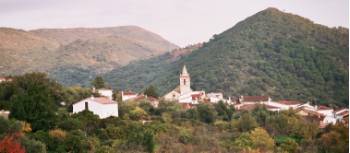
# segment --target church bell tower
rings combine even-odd
[[[190,87],[190,77],[189,73],[188,73],[185,65],[184,64],[182,71],[182,73],[181,73],[179,78],[180,82],[180,93],[181,95],[192,92],[191,88]]]

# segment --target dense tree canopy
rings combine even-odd
[[[314,23],[309,20],[299,16],[282,12],[276,9],[270,8],[254,15],[237,24],[233,27],[215,36],[200,48],[188,55],[172,62],[172,57],[167,54],[147,60],[133,63],[122,68],[114,70],[104,76],[111,84],[115,80],[119,80],[118,87],[122,89],[130,89],[138,91],[151,84],[157,86],[161,94],[165,94],[175,88],[178,84],[179,71],[185,63],[191,76],[192,87],[197,90],[214,91],[221,91],[230,96],[249,95],[269,95],[276,99],[296,99],[321,103],[334,103],[340,105],[348,105],[349,77],[348,72],[349,46],[348,42],[349,38],[348,29],[342,28],[331,28]]]
[[[13,77],[13,81],[8,82],[0,86],[5,86],[6,89],[0,90],[0,95],[1,102],[5,109],[9,109],[11,112],[10,116],[17,119],[26,121],[32,124],[33,130],[44,129],[48,129],[54,125],[55,121],[55,112],[57,108],[58,103],[63,99],[62,94],[62,87],[54,81],[49,79],[45,74],[39,73],[32,73],[21,76]]]
[[[236,111],[230,106],[222,102],[216,104],[202,103],[191,109],[183,109],[179,103],[160,101],[159,107],[155,108],[147,102],[140,100],[119,103],[119,117],[111,117],[104,119],[100,119],[89,110],[74,114],[70,114],[69,105],[63,106],[57,104],[59,100],[76,99],[82,98],[91,91],[85,88],[62,87],[41,74],[27,74],[22,76],[14,77],[13,82],[0,83],[1,95],[9,91],[10,98],[6,99],[3,95],[1,101],[2,107],[6,106],[16,113],[8,120],[0,117],[0,144],[5,144],[0,146],[0,151],[12,149],[18,152],[36,153],[57,152],[95,152],[99,153],[110,152],[123,153],[146,152],[220,152],[224,153],[235,152],[272,152],[284,153],[286,152],[297,153],[306,151],[312,153],[344,153],[348,151],[348,127],[342,124],[337,124],[319,130],[319,122],[312,122],[298,115],[293,111],[269,112],[263,106],[251,111]],[[31,109],[29,104],[33,105],[37,110],[48,109],[38,113]],[[21,106],[13,110],[13,104]],[[28,114],[32,116],[19,116]],[[41,95],[44,92],[46,96]]]

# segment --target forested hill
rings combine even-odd
[[[233,27],[218,35],[214,35],[212,39],[197,50],[175,61],[170,61],[160,57],[135,63],[109,73],[105,77],[114,87],[122,89],[130,89],[139,91],[149,85],[155,85],[162,94],[171,90],[178,84],[178,75],[182,65],[186,64],[192,79],[192,87],[197,90],[202,89],[208,91],[221,91],[228,95],[269,95],[276,99],[281,98],[308,100],[323,103],[334,103],[348,105],[348,60],[349,56],[348,29],[344,28],[330,28],[322,25],[316,24],[309,20],[299,16],[282,12],[273,8],[268,8],[240,22]]]

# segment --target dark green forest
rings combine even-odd
[[[152,107],[148,101],[142,101],[119,102],[119,117],[113,117],[102,119],[87,110],[76,114],[71,114],[71,104],[91,95],[91,90],[87,88],[75,87],[65,87],[50,79],[43,73],[31,73],[20,76],[15,76],[12,81],[0,83],[0,110],[4,109],[12,111],[8,119],[0,118],[0,153],[61,153],[65,152],[76,153],[152,153],[156,152],[179,153],[192,152],[190,153],[214,152],[227,153],[232,152],[247,153],[347,153],[349,148],[348,128],[342,124],[330,125],[323,129],[318,128],[320,122],[301,117],[292,111],[270,112],[261,106],[252,111],[236,111],[233,107],[220,102],[216,104],[200,104],[194,109],[183,109],[178,103],[161,101],[158,108]],[[61,101],[65,101],[66,105],[61,105]]]
[[[332,28],[317,24],[303,17],[283,12],[273,8],[268,8],[240,22],[233,27],[219,34],[213,36],[211,40],[195,51],[174,61],[170,60],[169,54],[164,55],[147,60],[136,62],[106,74],[104,77],[114,88],[141,91],[151,84],[158,88],[161,95],[171,90],[177,86],[178,82],[179,71],[185,63],[192,78],[192,88],[196,90],[215,91],[223,92],[228,96],[251,95],[268,95],[277,100],[281,98],[286,99],[298,99],[304,101],[309,101],[320,104],[334,104],[348,106],[348,86],[349,82],[348,65],[349,52],[348,37],[348,29],[340,27]]]

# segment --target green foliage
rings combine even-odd
[[[298,143],[292,138],[284,136],[279,136],[278,138],[277,136],[275,140],[276,142],[279,146],[278,150],[279,148],[282,152],[283,151],[290,153],[295,153],[300,152],[300,148]]]
[[[10,106],[10,117],[29,122],[32,126],[32,130],[44,129],[48,129],[55,125],[55,112],[57,109],[57,104],[63,99],[62,88],[59,84],[52,80],[48,79],[46,75],[41,73],[30,73],[20,76],[14,77],[13,80],[6,85],[8,87],[2,92],[8,93],[9,90],[12,93],[0,98],[2,98],[1,102],[8,103],[4,105]]]
[[[147,112],[143,110],[143,109],[139,107],[135,107],[134,109],[130,111],[129,117],[134,120],[138,120],[147,119],[148,114],[147,113]]]
[[[192,142],[193,141],[193,137],[191,132],[189,130],[185,129],[181,129],[179,135],[179,141],[182,143],[187,144]]]
[[[269,151],[273,151],[275,144],[274,140],[273,140],[267,132],[267,131],[262,128],[255,128],[254,130],[250,132],[249,137],[251,141],[252,145],[253,148],[262,150],[264,152]]]
[[[99,127],[100,121],[99,117],[91,112],[87,110],[85,110],[83,111],[73,115],[72,117],[77,119],[81,122],[77,124],[78,127],[80,123],[81,123],[84,131],[89,134],[91,134]]]
[[[9,120],[5,119],[2,117],[0,117],[0,138],[1,138],[7,134],[13,134],[21,130],[22,126],[21,128],[21,123],[19,121],[13,120]]]
[[[26,151],[26,153],[45,153],[47,152],[45,143],[44,143],[40,141],[28,139],[29,138],[23,137],[25,138],[22,138],[21,142],[24,147]]]
[[[216,112],[212,106],[210,105],[203,104],[199,104],[196,109],[197,109],[199,118],[202,122],[209,123],[214,123],[216,119]]]
[[[218,101],[220,102],[214,105],[215,109],[218,113],[218,116],[222,118],[221,119],[225,120],[226,121],[230,121],[232,119],[233,111],[234,113],[234,108],[231,106],[229,106],[225,105],[222,101]]]
[[[92,95],[92,91],[88,88],[83,88],[79,86],[73,86],[69,87],[63,88],[63,94],[64,99],[63,99],[67,106],[71,106],[74,103],[81,100],[82,99],[86,98]]]
[[[235,126],[240,130],[238,131],[245,132],[252,130],[257,127],[258,127],[258,123],[256,121],[254,117],[253,118],[249,112],[243,112],[237,122]]]
[[[319,145],[319,152],[324,153],[332,153],[330,152],[344,153],[348,152],[349,148],[349,133],[348,131],[349,129],[342,125],[334,125],[336,126],[331,126],[327,128],[325,133],[322,134],[318,141]]]
[[[144,94],[148,96],[155,97],[157,98],[159,96],[155,87],[151,85],[145,89]]]
[[[202,47],[188,55],[172,61],[172,56],[167,54],[147,60],[133,63],[122,68],[114,70],[104,76],[111,83],[115,80],[120,80],[118,86],[122,89],[131,89],[135,91],[141,91],[146,85],[156,85],[162,95],[175,88],[178,84],[178,77],[181,66],[185,63],[191,75],[192,88],[200,90],[210,91],[224,91],[227,96],[250,95],[269,95],[276,99],[282,98],[309,101],[320,103],[331,103],[348,106],[349,77],[348,72],[349,47],[348,42],[348,29],[342,28],[328,28],[296,15],[284,13],[275,9],[267,9],[248,18],[222,33],[217,35]]]
[[[178,103],[161,101],[158,108],[154,108],[144,101],[132,101],[119,103],[120,117],[112,117],[104,119],[100,119],[90,111],[85,111],[70,115],[64,106],[54,106],[60,109],[54,109],[55,118],[47,120],[56,122],[48,129],[43,125],[33,131],[29,130],[30,125],[12,118],[8,120],[0,117],[0,138],[13,133],[19,133],[21,144],[28,153],[65,152],[115,152],[119,153],[138,152],[224,152],[284,152],[308,152],[312,153],[347,152],[348,148],[348,127],[341,125],[329,126],[324,129],[318,129],[319,122],[313,122],[297,115],[294,111],[269,112],[262,106],[250,112],[235,111],[232,107],[220,102],[216,104],[199,104],[194,108],[185,110]],[[63,88],[63,96],[58,95],[51,99],[74,99],[82,95],[75,93],[86,93],[84,88],[71,92],[71,89]],[[18,94],[16,81],[15,80],[5,88],[15,91],[11,94]],[[21,81],[21,85],[39,86],[43,83],[31,85],[32,79]],[[58,90],[51,93],[62,93],[60,88],[54,88]],[[27,87],[25,88],[34,89],[39,88]],[[55,105],[56,100],[52,100]]]
[[[98,89],[103,88],[107,87],[106,86],[104,79],[100,76],[98,76],[92,81],[91,85],[92,83],[92,86]]]

